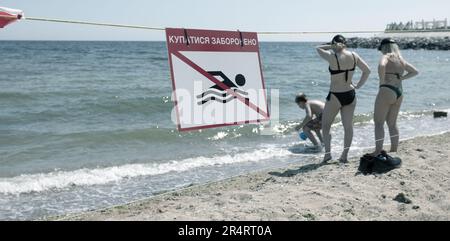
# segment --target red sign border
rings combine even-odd
[[[184,29],[166,28],[166,42],[168,50],[168,57],[170,68],[170,72],[171,76],[174,101],[174,106],[176,110],[177,120],[177,131],[183,132],[199,130],[215,128],[248,124],[255,124],[267,121],[270,121],[270,115],[266,92],[265,81],[263,73],[262,64],[259,48],[259,42],[257,33],[250,32],[230,31],[207,30],[193,29]],[[208,125],[185,128],[182,128],[180,122],[179,110],[177,101],[176,90],[176,86],[173,67],[172,54],[174,52],[179,52],[179,51],[202,52],[200,51],[217,52],[256,52],[258,57],[262,86],[264,90],[264,100],[266,104],[266,115],[263,115],[267,118],[262,119],[239,122],[219,124]],[[183,31],[184,33],[195,32],[224,33],[231,34],[229,33],[239,34],[240,39],[247,35],[254,35],[257,42],[255,49],[248,50],[244,50],[245,46],[239,46],[240,51],[236,51],[236,49],[232,49],[235,51],[230,51],[226,49],[222,48],[218,49],[202,48],[193,48],[189,50],[173,49],[170,44],[169,35],[169,31]],[[192,45],[184,43],[185,47],[191,48]]]

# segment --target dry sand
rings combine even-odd
[[[432,137],[422,137],[402,142],[398,156],[403,159],[403,167],[387,174],[366,176],[355,175],[359,162],[355,158],[350,164],[344,165],[333,163],[323,166],[318,165],[292,166],[286,169],[252,174],[202,186],[195,186],[188,189],[162,195],[143,201],[114,208],[61,218],[65,220],[246,220],[251,221],[266,220],[383,220],[450,220],[450,163],[449,159],[450,147],[450,133]],[[392,200],[400,193],[412,202],[408,204]]]

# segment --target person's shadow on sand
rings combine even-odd
[[[294,154],[312,155],[315,155],[321,153],[322,151],[321,149],[313,148],[315,147],[308,146],[304,144],[299,144],[288,148],[289,151]]]
[[[294,170],[288,170],[282,173],[280,172],[269,172],[269,176],[270,175],[278,177],[293,177],[300,174],[303,174],[314,171],[324,166],[331,165],[333,165],[329,163],[322,163],[318,164],[311,164],[303,166],[298,169]]]

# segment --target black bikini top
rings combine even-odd
[[[341,70],[340,64],[339,61],[337,54],[335,54],[336,59],[338,67],[338,70],[332,70],[330,65],[329,70],[329,71],[331,75],[335,75],[345,73],[346,75],[346,80],[348,83],[348,78],[349,72],[355,71],[356,67],[356,58],[353,52],[352,54],[354,61],[354,67],[351,69],[345,70]]]

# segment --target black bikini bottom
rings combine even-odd
[[[349,105],[353,103],[356,97],[356,92],[355,90],[351,90],[351,91],[340,93],[338,93],[330,92],[328,96],[327,97],[327,101],[330,101],[331,99],[331,94],[333,94],[339,101],[341,105],[341,106],[345,106]]]

